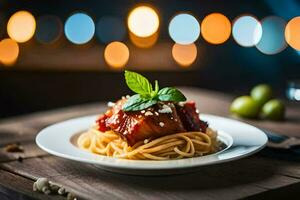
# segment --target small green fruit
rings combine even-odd
[[[266,119],[275,120],[282,120],[284,118],[285,112],[285,107],[283,103],[279,100],[275,99],[272,99],[263,105],[261,113],[261,116]]]
[[[252,118],[256,117],[259,111],[259,106],[257,102],[252,98],[249,96],[243,96],[236,98],[232,103],[230,109],[231,113],[237,114],[238,115],[242,117],[251,118]]]
[[[266,103],[266,102],[272,98],[272,90],[270,86],[266,84],[262,84],[255,86],[251,91],[251,97],[256,101],[257,101],[260,106],[261,106]]]

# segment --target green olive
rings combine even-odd
[[[263,105],[261,113],[261,116],[264,118],[272,120],[282,120],[284,118],[285,112],[285,107],[283,103],[279,100],[275,99],[272,99]]]
[[[262,84],[255,86],[251,91],[251,97],[256,101],[257,101],[260,106],[261,106],[267,102],[267,101],[271,99],[272,95],[272,90],[270,86],[266,84]]]
[[[243,96],[236,98],[232,103],[230,109],[231,113],[237,114],[238,115],[242,117],[251,118],[252,118],[256,117],[259,111],[259,106],[257,102],[252,98],[249,96]]]

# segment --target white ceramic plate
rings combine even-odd
[[[97,116],[88,116],[64,121],[50,126],[39,132],[36,138],[36,142],[39,147],[51,154],[68,159],[75,160],[81,162],[93,164],[105,170],[126,174],[145,175],[153,175],[172,174],[183,173],[196,170],[205,165],[209,165],[231,161],[253,154],[263,148],[267,142],[267,137],[263,131],[253,126],[234,120],[216,116],[203,114],[199,117],[203,120],[208,122],[210,127],[218,131],[219,139],[227,145],[227,148],[217,153],[201,157],[188,158],[184,159],[163,161],[152,161],[132,160],[118,159],[110,157],[97,155],[80,149],[76,146],[76,140],[79,134],[89,128],[94,123]]]

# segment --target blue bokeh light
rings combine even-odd
[[[262,23],[263,32],[262,37],[260,41],[256,46],[258,50],[265,54],[272,55],[272,54],[276,54],[284,50],[287,46],[287,44],[285,40],[285,34],[284,34],[286,23],[282,18],[274,16],[271,16],[264,18],[261,23]]]
[[[106,17],[102,17],[98,22],[96,26],[96,34],[100,41],[107,44],[113,41],[122,41],[124,38],[126,34],[126,28],[124,23],[123,20],[117,17],[109,16],[104,16]]]
[[[68,40],[76,44],[82,44],[86,43],[91,40],[94,35],[95,31],[95,25],[91,17],[86,14],[82,13],[77,13],[72,15],[66,20],[65,27],[64,26],[65,32],[65,34]]]
[[[250,47],[254,46],[260,41],[262,34],[262,27],[259,21],[253,17],[251,16],[244,16],[240,17],[234,22],[232,32],[233,37],[236,42],[240,45],[246,47]]]
[[[170,36],[176,43],[185,45],[188,44],[194,43],[198,38],[200,34],[200,27],[199,23],[195,17],[189,14],[177,14],[171,21],[169,25],[169,32]]]

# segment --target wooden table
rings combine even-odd
[[[106,104],[97,103],[95,104],[83,105],[44,112],[1,120],[0,125],[0,199],[29,199],[33,198],[44,199],[62,199],[66,198],[56,195],[46,195],[32,191],[32,184],[38,177],[46,177],[55,182],[64,186],[75,194],[80,199],[189,199],[237,199],[241,198],[256,199],[267,198],[278,199],[292,195],[299,194],[300,182],[300,163],[298,157],[283,154],[267,148],[253,156],[232,162],[199,168],[199,172],[182,175],[150,177],[121,175],[103,171],[91,165],[63,159],[48,154],[39,149],[34,142],[35,137],[38,131],[51,124],[62,120],[92,114],[96,114],[105,110]],[[228,117],[228,108],[232,98],[224,94],[192,88],[182,88],[188,99],[195,99],[201,112],[215,114]],[[247,121],[257,126],[285,135],[300,136],[300,106],[296,105],[288,105],[287,112],[287,120],[283,122],[253,121]],[[4,146],[19,141],[24,148],[24,153],[9,153],[4,151]],[[19,157],[24,158],[21,162]]]

